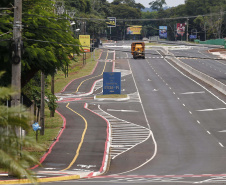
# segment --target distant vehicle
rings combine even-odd
[[[143,42],[133,42],[131,45],[131,54],[132,54],[134,59],[137,59],[139,57],[145,59],[145,43]]]
[[[141,40],[145,41],[149,41],[149,39],[145,37]]]

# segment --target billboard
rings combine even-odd
[[[106,20],[107,27],[116,27],[116,17],[107,17],[107,22]]]
[[[185,32],[185,23],[177,23],[177,34],[183,36]]]
[[[132,27],[128,27],[127,30],[127,34],[134,34],[132,35],[138,34],[136,35],[141,34],[142,26],[130,26]]]
[[[167,26],[159,26],[159,37],[165,39],[167,38]]]
[[[85,51],[83,52],[90,52],[90,35],[79,35],[79,40],[81,44],[81,48]]]

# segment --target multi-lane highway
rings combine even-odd
[[[108,122],[111,130],[110,158],[107,172],[99,176],[77,180],[61,182],[52,182],[52,184],[78,185],[83,184],[87,185],[112,184],[161,184],[226,183],[226,114],[226,97],[216,91],[210,91],[207,86],[174,65],[167,59],[154,47],[146,49],[146,59],[132,59],[129,46],[131,41],[105,44],[103,50],[103,58],[98,61],[97,74],[72,82],[73,86],[69,86],[61,96],[67,96],[71,93],[74,97],[83,94],[90,98],[79,99],[70,104],[71,114],[81,115],[88,121],[87,132],[84,137],[85,143],[81,148],[80,157],[73,163],[74,168],[91,172],[92,168],[86,166],[94,166],[93,171],[98,170],[102,164],[102,151],[104,154],[104,139],[106,135],[105,131]],[[208,53],[208,48],[191,47],[186,49],[169,50],[173,55],[183,57],[180,60],[196,69],[213,77],[225,84],[226,63],[222,60],[214,60],[215,56]],[[110,72],[114,61],[113,70],[122,73],[122,94],[128,94],[129,98],[121,101],[115,100],[96,100],[89,97],[102,93],[101,73],[105,70]],[[75,147],[72,152],[67,152],[72,158],[79,146],[79,142],[71,141]],[[70,113],[67,118],[71,127],[73,127],[73,117]],[[76,138],[80,138],[79,131],[84,133],[84,126],[80,126]],[[87,107],[91,111],[83,110],[83,103],[87,103]],[[60,163],[65,168],[70,161]],[[53,161],[47,165],[50,165],[58,162],[51,157]],[[86,165],[78,167],[81,161]],[[67,141],[71,139],[69,131]],[[59,109],[64,112],[63,105]],[[110,54],[105,53],[109,49]],[[95,86],[92,85],[95,78]],[[95,142],[96,137],[99,141]],[[96,159],[95,163],[92,159]]]

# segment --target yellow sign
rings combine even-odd
[[[116,27],[116,18],[114,17],[108,17],[107,20],[106,25],[107,23],[107,27]]]
[[[81,48],[85,51],[83,52],[90,52],[90,35],[79,35],[79,40],[81,44]]]
[[[127,34],[141,34],[142,26],[130,26],[132,27],[128,27],[127,30]]]

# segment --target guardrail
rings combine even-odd
[[[208,76],[208,75],[201,72],[184,63],[178,59],[173,56],[167,56],[166,59],[170,59],[172,61],[180,67],[188,72],[192,75],[196,77],[209,85],[213,87],[225,95],[226,95],[226,85],[221,82],[217,80],[212,77]],[[169,51],[167,51],[163,48],[160,50],[165,54],[169,54]]]

